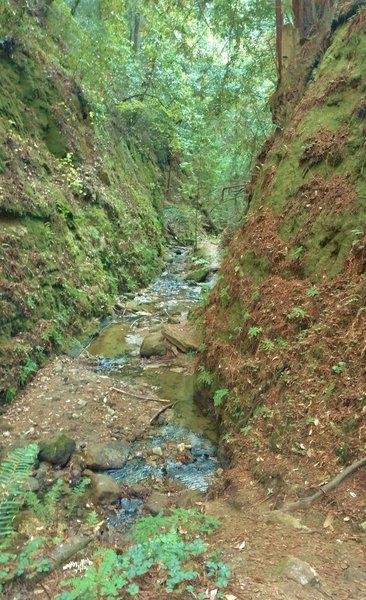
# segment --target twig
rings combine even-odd
[[[327,496],[328,492],[332,491],[338,487],[342,482],[356,471],[366,465],[366,456],[358,461],[355,462],[345,469],[337,476],[328,483],[320,488],[315,494],[303,498],[296,502],[283,507],[281,510],[285,512],[291,512],[296,510],[307,509],[317,500],[322,497]]]
[[[160,415],[164,413],[167,410],[174,407],[173,406],[177,403],[170,403],[170,404],[166,406],[161,409],[154,415],[150,421],[150,425],[152,425],[156,422]]]
[[[39,584],[42,589],[50,600],[51,600],[51,596],[46,588],[42,582],[39,583],[41,584]]]
[[[127,396],[130,396],[137,399],[145,401],[158,402],[158,403],[171,404],[169,403],[172,401],[163,399],[157,398],[149,397],[138,395],[132,392],[126,390],[126,391],[115,387],[111,387],[110,390],[112,390]]]

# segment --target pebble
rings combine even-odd
[[[11,435],[9,431],[4,431],[3,434],[4,437],[10,437],[10,435]]]
[[[152,448],[152,453],[155,455],[159,456],[163,456],[163,452],[161,447],[160,446],[156,446]]]
[[[77,401],[78,406],[79,406],[83,408],[84,407],[87,405],[87,401],[86,401],[82,399],[81,399]]]
[[[72,413],[72,418],[74,419],[78,419],[82,416],[78,413]]]

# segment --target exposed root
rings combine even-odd
[[[303,498],[296,502],[283,507],[281,511],[290,512],[309,508],[314,502],[323,497],[328,495],[328,493],[334,490],[347,478],[359,469],[366,466],[366,457],[365,457],[353,463],[327,484],[320,487],[318,491],[314,494]]]

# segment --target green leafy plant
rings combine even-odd
[[[310,297],[316,297],[319,293],[319,291],[317,287],[315,286],[311,287],[307,290],[307,296]]]
[[[218,521],[195,510],[176,509],[168,516],[147,517],[140,520],[133,528],[132,537],[135,543],[122,554],[118,554],[113,550],[104,548],[97,551],[92,558],[92,565],[88,567],[83,577],[74,577],[62,582],[62,586],[69,589],[59,596],[57,600],[74,600],[78,599],[93,600],[119,598],[123,589],[124,597],[137,596],[140,591],[140,581],[143,576],[159,569],[159,573],[164,573],[165,588],[168,593],[172,593],[178,588],[194,592],[196,579],[205,573],[212,583],[221,587],[227,585],[230,572],[227,566],[220,561],[217,554],[206,554],[207,546],[199,536],[210,532],[218,526]]]
[[[288,348],[289,344],[288,343],[284,338],[280,337],[277,337],[275,341],[277,346],[282,349],[284,349]]]
[[[339,361],[339,362],[332,366],[332,371],[337,374],[341,374],[344,370],[346,366],[346,363],[343,361]]]
[[[291,250],[289,254],[290,258],[297,260],[299,260],[301,257],[304,250],[304,248],[302,245],[298,245]]]
[[[263,340],[260,344],[260,348],[266,351],[273,351],[275,348],[275,344],[273,341],[266,339],[268,340]]]
[[[248,333],[248,337],[252,339],[258,337],[262,332],[263,331],[261,327],[253,326],[251,328],[250,326]]]
[[[33,510],[38,519],[48,527],[50,527],[56,522],[59,509],[59,501],[64,490],[65,485],[63,479],[58,479],[48,492],[44,496],[41,500],[38,498],[37,494],[31,491],[26,492],[25,497],[27,506]]]
[[[307,317],[305,310],[300,307],[293,307],[287,314],[287,318],[290,320],[298,320],[303,319]]]
[[[200,365],[198,369],[198,371],[197,382],[202,385],[209,387],[211,385],[212,385],[214,379],[212,374],[202,365]]]
[[[19,377],[19,381],[21,385],[24,385],[27,380],[31,374],[35,373],[37,371],[38,367],[37,363],[29,357],[27,357],[25,364],[21,366]]]
[[[8,547],[5,541],[1,547],[0,558],[0,591],[3,591],[4,584],[11,581],[15,578],[21,576],[27,579],[32,579],[38,573],[43,573],[49,571],[50,567],[50,563],[48,559],[43,556],[47,539],[43,537],[37,537],[29,540],[21,549],[17,554],[7,550]]]
[[[229,391],[227,388],[222,388],[224,389],[219,389],[215,391],[214,396],[214,406],[217,407],[221,406],[224,398],[228,395]]]
[[[80,503],[81,498],[83,497],[87,489],[90,485],[90,478],[83,478],[81,482],[76,485],[72,487],[69,495],[67,504],[66,515],[70,518],[74,515]],[[90,516],[90,519],[93,520],[93,516]]]
[[[32,469],[38,453],[38,446],[33,443],[23,448],[17,448],[1,463],[0,468],[0,540],[6,538],[12,531],[12,523],[18,513],[24,499],[24,485],[26,481],[31,475]]]

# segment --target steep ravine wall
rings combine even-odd
[[[338,26],[320,63],[312,72],[303,97],[293,109],[286,125],[271,137],[260,156],[249,189],[250,211],[228,246],[216,286],[210,296],[204,316],[205,348],[198,367],[198,386],[221,421],[227,445],[239,460],[275,462],[286,470],[289,464],[317,465],[318,474],[346,463],[364,452],[364,435],[366,423],[366,95],[365,69],[366,59],[366,11],[364,7],[357,15]]]
[[[9,49],[4,43],[0,49],[0,72],[1,86],[0,109],[0,401],[8,400],[46,358],[53,348],[62,346],[66,338],[87,331],[93,317],[107,314],[116,294],[144,284],[159,270],[164,243],[160,219],[162,207],[162,173],[153,157],[144,156],[131,142],[127,145],[118,115],[111,113],[98,123],[80,88],[60,65],[60,51],[43,28],[38,35],[43,37],[37,46],[37,36],[29,31],[30,48],[20,43]]]

